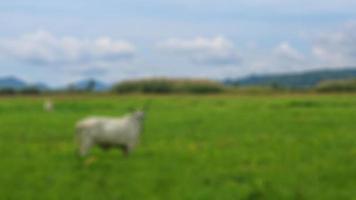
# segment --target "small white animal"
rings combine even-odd
[[[54,106],[52,101],[48,99],[44,102],[44,103],[43,107],[44,111],[49,112],[53,111]]]
[[[105,150],[112,148],[118,148],[122,150],[125,156],[129,155],[129,154],[134,148],[137,144],[141,133],[143,128],[144,115],[144,111],[137,111],[119,118],[107,117],[89,117],[84,119],[80,121],[76,124],[76,138],[79,148],[79,155],[83,157],[87,155],[90,149],[94,146],[98,146]]]

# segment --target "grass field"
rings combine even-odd
[[[47,113],[42,110],[43,98],[35,97],[0,98],[0,199],[42,199],[46,200],[57,199],[120,199],[134,200],[173,199],[307,199],[356,199],[356,96],[349,95],[333,96],[297,95],[299,96],[219,96],[99,96],[53,97],[55,104],[55,112]],[[93,149],[89,157],[80,160],[75,154],[74,133],[74,125],[76,121],[88,115],[122,115],[132,107],[139,107],[150,99],[152,103],[146,117],[145,128],[140,145],[130,157],[126,158],[118,151],[104,152],[97,148]]]

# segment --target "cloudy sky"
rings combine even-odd
[[[356,65],[356,0],[235,0],[111,0],[70,0],[14,0],[8,1],[0,0],[0,77],[12,75],[31,82],[43,82],[54,86],[86,78],[92,77],[108,82],[113,82],[126,79],[155,76],[182,77],[194,77],[220,79],[227,77],[242,77],[250,74],[281,73],[327,68],[338,68]]]

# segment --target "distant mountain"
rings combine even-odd
[[[40,91],[44,91],[51,90],[51,88],[44,83],[39,82],[34,84],[29,85],[30,87],[34,87],[40,90]]]
[[[322,70],[318,70],[306,72],[298,73],[261,75],[253,75],[245,78],[237,79],[227,79],[222,82],[227,85],[250,86],[269,86],[285,88],[298,89],[307,89],[315,86],[321,82],[326,81],[340,80],[351,79],[356,79],[356,67],[354,68],[334,69]],[[45,83],[27,83],[24,81],[15,77],[10,76],[8,77],[0,77],[0,89],[11,89],[20,90],[31,87],[31,88],[35,87],[42,91],[54,89],[49,87]],[[107,84],[95,79],[85,79],[80,81],[73,83],[61,89],[68,89],[82,91],[88,90],[100,92],[101,91],[107,91],[111,89],[112,85]]]
[[[309,88],[317,85],[319,82],[327,80],[334,80],[351,79],[356,78],[356,68],[344,68],[346,69],[321,70],[299,73],[295,73],[275,75],[255,75],[240,79],[228,79],[223,82],[228,85],[251,86],[272,86],[288,88],[297,89]]]
[[[28,88],[36,88],[40,90],[41,91],[49,90],[50,89],[46,84],[42,83],[28,83],[18,78],[14,77],[5,77],[1,78],[0,76],[0,89],[5,89],[22,90]]]
[[[53,89],[53,88],[48,87],[45,83],[37,82],[39,83],[28,83],[18,78],[14,77],[0,77],[0,89],[7,89],[22,90],[28,88],[36,88],[41,91],[45,91]],[[89,89],[95,91],[106,91],[110,89],[111,85],[106,84],[100,81],[92,79],[88,79],[80,81],[71,84],[67,87],[64,88],[69,88],[73,90],[83,91]]]
[[[84,90],[101,91],[106,91],[110,89],[111,87],[111,86],[100,81],[93,79],[84,79],[86,80],[82,80],[71,84],[67,87],[73,90],[86,91]]]
[[[5,89],[3,88],[9,89],[7,88],[18,90],[22,89],[26,87],[27,87],[27,83],[17,78],[13,77],[2,77],[4,78],[0,78],[0,89]]]

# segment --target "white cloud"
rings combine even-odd
[[[37,31],[37,32],[26,34],[17,38],[12,38],[0,39],[0,53],[13,59],[21,61],[25,63],[36,65],[71,66],[76,65],[95,65],[98,63],[102,64],[104,63],[108,64],[131,59],[135,53],[135,49],[133,45],[125,41],[118,40],[114,40],[108,37],[101,37],[93,40],[70,37],[57,37],[46,31]]]
[[[346,25],[343,29],[338,31],[326,33],[321,34],[314,40],[312,48],[312,53],[321,64],[331,66],[341,66],[356,65],[356,23],[351,23]]]
[[[284,42],[277,43],[274,47],[270,48],[265,48],[258,46],[249,48],[244,51],[243,58],[244,61],[240,71],[230,73],[233,74],[242,73],[246,74],[253,73],[259,74],[272,73],[282,73],[294,71],[294,72],[298,71],[305,70],[311,67],[311,63],[309,61],[309,57],[296,48],[287,41],[282,41]]]
[[[198,38],[188,40],[186,39],[179,39],[175,38],[162,42],[158,45],[160,49],[166,50],[174,54],[181,55],[190,59],[193,63],[197,64],[214,65],[235,65],[239,63],[240,59],[234,46],[231,42],[223,37],[208,38],[200,37],[196,37]]]
[[[287,42],[283,42],[277,46],[274,50],[274,52],[275,56],[279,59],[288,61],[292,62],[296,62],[298,63],[304,60],[304,55],[294,48]]]

